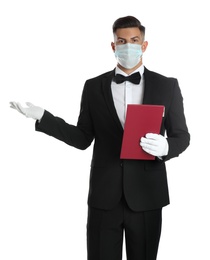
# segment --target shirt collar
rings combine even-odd
[[[130,74],[130,75],[134,73],[139,72],[141,76],[141,78],[144,72],[144,66],[142,63],[142,65]],[[129,76],[117,66],[116,65],[115,74],[115,75],[118,74],[124,75],[125,76]]]

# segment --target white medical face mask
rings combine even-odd
[[[130,69],[136,66],[140,61],[143,53],[142,52],[141,45],[137,44],[136,44],[126,43],[128,44],[116,45],[115,52],[115,56],[119,64],[123,67],[127,69]]]

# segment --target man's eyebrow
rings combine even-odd
[[[135,36],[130,39],[140,38],[139,39],[141,38],[139,36]]]
[[[140,39],[140,37],[139,36],[135,36],[130,38],[131,39],[135,39],[136,38]],[[116,38],[119,39],[126,40],[126,38],[120,37]]]
[[[125,38],[119,37],[116,38],[119,39],[125,40]]]

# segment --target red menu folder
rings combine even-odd
[[[155,133],[159,134],[162,121],[162,117],[164,116],[164,106],[160,105],[128,105],[127,108],[126,120],[125,121],[123,138],[120,159],[131,159],[150,160],[154,160],[156,157],[147,153],[141,148],[140,143],[140,139],[148,133]]]

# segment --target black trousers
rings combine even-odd
[[[162,215],[162,209],[153,210],[144,212],[135,212],[130,210],[124,199],[112,210],[102,210],[89,207],[88,210],[87,235],[87,246],[88,260],[122,260],[122,254],[123,238],[125,234],[127,260],[155,260],[157,255],[161,231]]]

